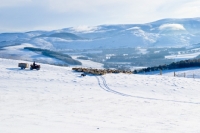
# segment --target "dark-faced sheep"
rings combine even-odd
[[[81,74],[82,77],[86,76],[86,74]]]

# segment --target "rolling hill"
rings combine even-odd
[[[199,39],[200,35],[200,18],[190,18],[186,19],[165,19],[143,24],[104,25],[96,26],[90,27],[92,26],[84,26],[67,28],[51,31],[33,31],[22,33],[4,33],[0,34],[0,46],[22,43],[30,43],[36,46],[45,48],[62,49],[74,49],[111,48],[134,47],[181,47],[190,46],[194,44],[200,43]]]

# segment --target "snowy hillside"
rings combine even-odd
[[[37,47],[56,50],[59,49],[81,49],[104,48],[111,48],[134,47],[165,47],[190,46],[194,44],[200,43],[199,39],[200,35],[200,18],[192,18],[190,19],[165,19],[154,22],[143,24],[106,25],[94,26],[83,26],[67,28],[58,30],[50,31],[34,31],[23,33],[6,33],[0,34],[0,47],[8,45],[16,45],[22,43],[30,43]]]
[[[43,54],[39,51],[31,51],[30,48],[36,48],[56,52],[62,54],[67,54],[71,56],[76,57],[74,61],[81,57],[85,57],[89,60],[79,60],[79,66],[82,62],[82,67],[91,67],[98,66],[99,69],[103,67],[107,68],[126,69],[124,68],[131,69],[137,67],[146,67],[156,65],[168,64],[177,61],[196,58],[200,58],[200,18],[192,18],[188,19],[164,19],[149,23],[143,24],[106,25],[92,26],[85,26],[73,27],[50,31],[33,31],[22,33],[4,33],[0,34],[0,58],[16,59],[30,61],[36,61],[42,63],[61,65],[76,65],[76,63],[71,63],[64,61],[64,55],[62,58],[57,58]],[[29,47],[29,49],[24,49],[24,47]]]
[[[145,133],[149,132],[156,133],[196,133],[200,132],[199,122],[200,118],[199,111],[200,100],[199,93],[200,79],[183,78],[154,75],[147,75],[109,74],[102,76],[92,76],[80,77],[80,73],[73,72],[70,67],[63,67],[41,64],[41,70],[38,71],[29,69],[21,70],[16,65],[23,61],[3,59],[0,58],[0,133],[42,133],[46,132],[51,133],[64,133],[68,132],[73,133],[94,133],[98,132],[103,133],[109,133],[113,132],[120,133]],[[195,72],[199,72],[200,70],[196,68]]]
[[[24,44],[12,46],[4,47],[0,52],[0,56],[1,58],[14,59],[18,60],[19,59],[23,60],[32,61],[41,62],[49,64],[63,64],[65,63],[60,60],[56,60],[58,59],[48,57],[43,55],[40,54],[42,53],[38,53],[34,52],[24,49],[24,47],[34,47],[32,48],[36,47],[31,44],[25,43]]]

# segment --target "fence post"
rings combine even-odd
[[[176,75],[174,71],[174,73],[174,78]]]

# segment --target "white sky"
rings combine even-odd
[[[88,25],[91,26],[105,24],[126,24],[145,23],[165,18],[185,18],[200,17],[200,1],[196,0],[155,0],[151,1],[145,0],[85,0],[0,0],[0,32],[28,31],[31,30],[50,30],[76,26]]]

